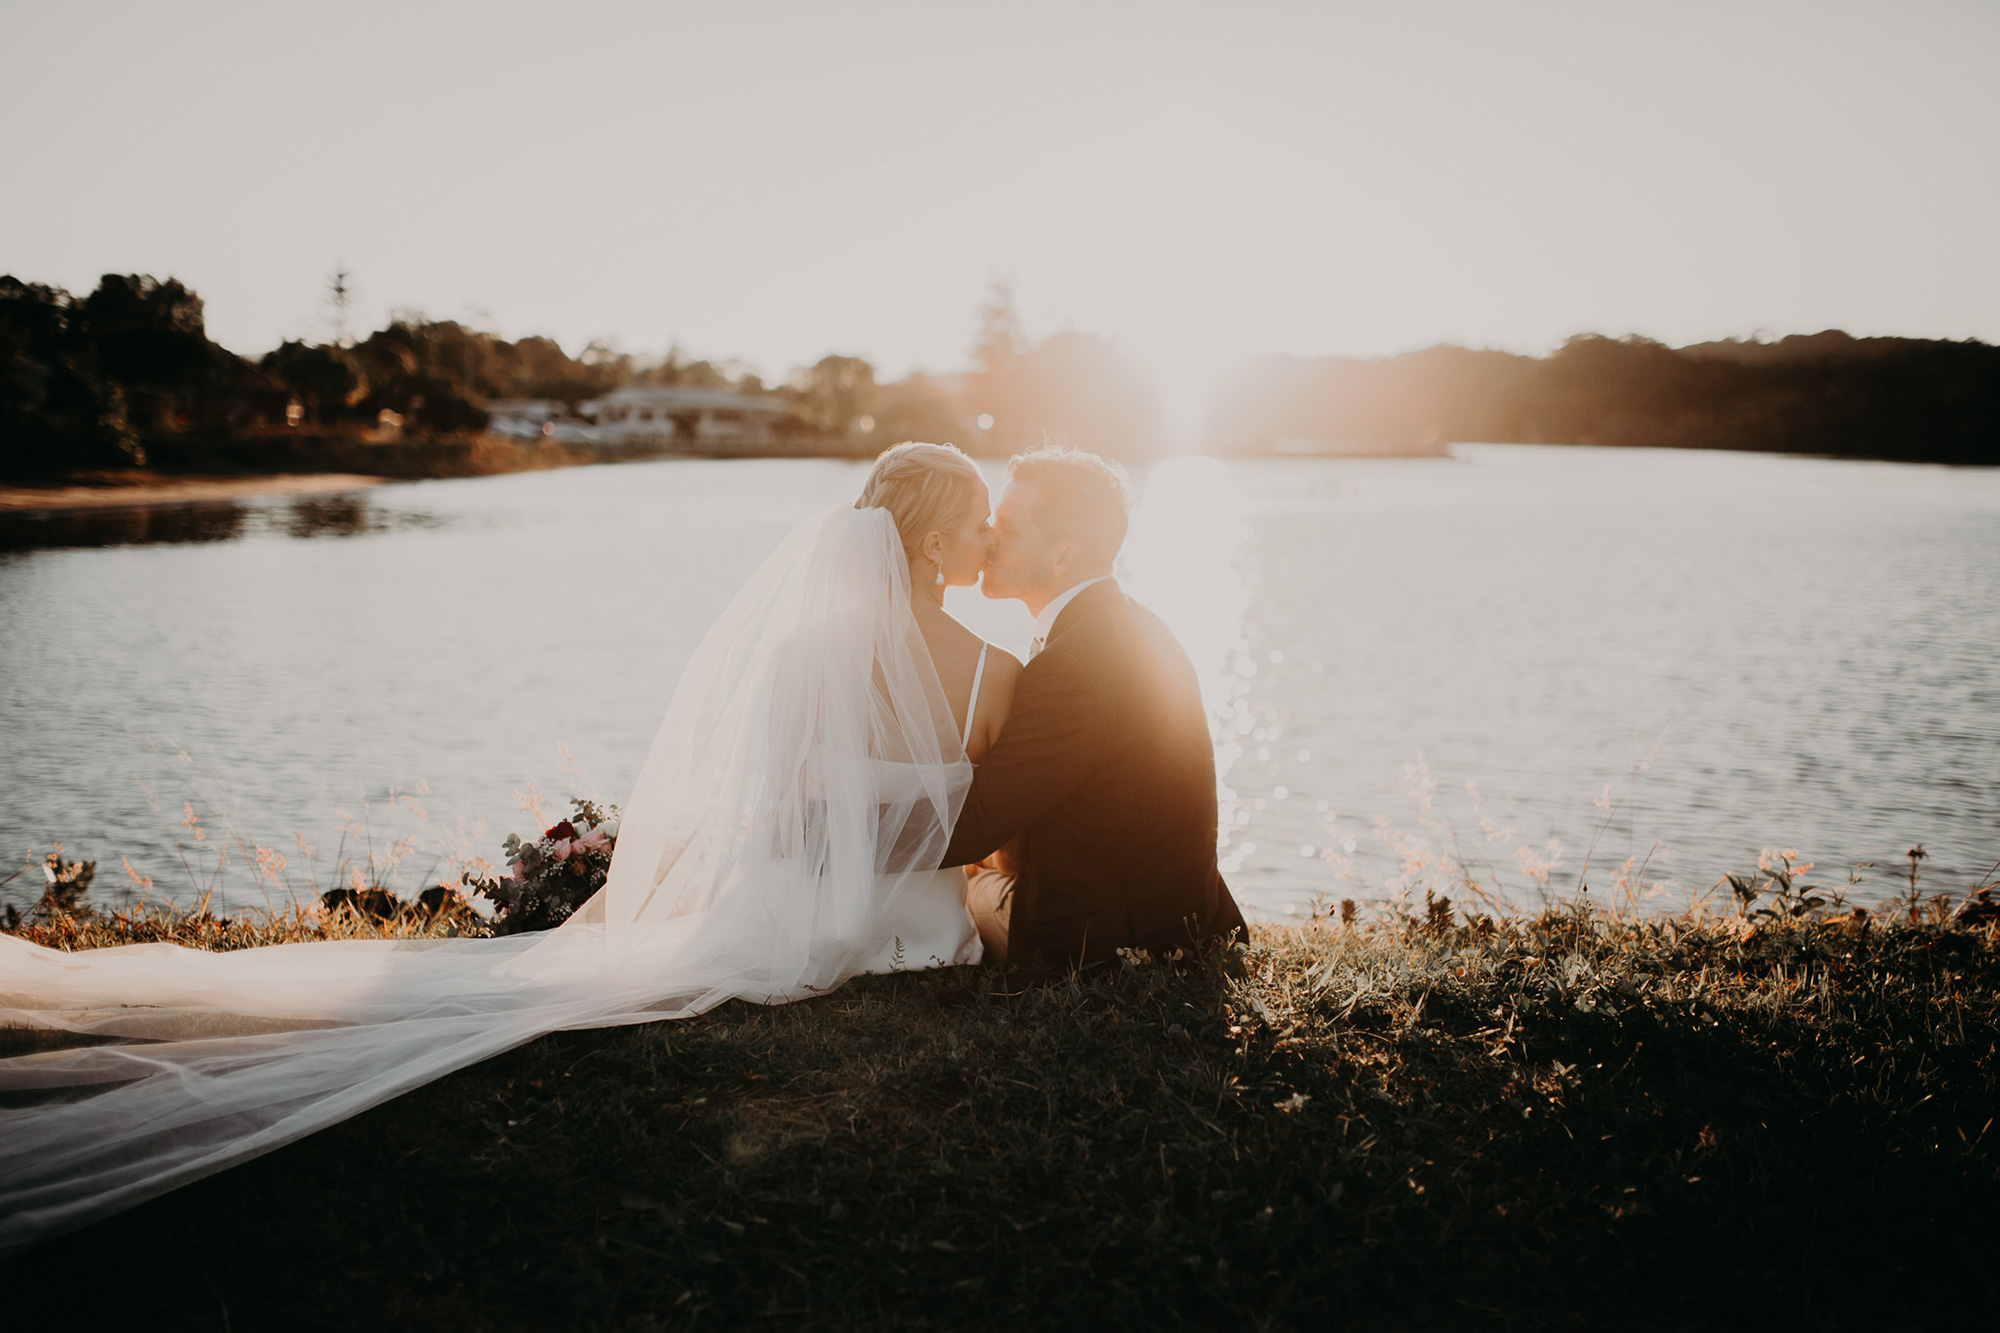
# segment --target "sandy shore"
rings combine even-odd
[[[349,491],[381,485],[384,478],[357,474],[306,474],[290,475],[203,478],[163,478],[95,486],[33,487],[0,485],[0,512],[23,512],[219,502],[258,496],[299,496]]]

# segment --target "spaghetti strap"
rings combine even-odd
[[[989,645],[983,642],[975,669],[975,673],[965,715],[964,733],[961,742],[962,750],[968,748],[972,728]]]

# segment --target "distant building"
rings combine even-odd
[[[580,412],[595,422],[598,438],[610,444],[673,444],[692,451],[732,452],[759,449],[788,440],[794,432],[786,427],[796,420],[787,401],[773,397],[749,397],[728,390],[633,384],[581,405]]]
[[[485,405],[489,416],[488,430],[497,434],[519,438],[555,434],[554,426],[569,415],[567,405],[559,400],[533,399],[504,399],[490,401]]]
[[[1239,448],[1238,452],[1275,454],[1281,456],[1371,458],[1450,457],[1450,442],[1433,429],[1413,438],[1348,437],[1344,438],[1281,437],[1249,442]]]

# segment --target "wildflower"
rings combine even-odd
[[[1546,884],[1553,868],[1551,864],[1537,855],[1531,847],[1524,844],[1514,848],[1514,856],[1523,874],[1529,878],[1541,883]]]
[[[154,883],[149,876],[142,877],[131,864],[128,858],[121,856],[121,863],[125,872],[135,888],[143,892],[151,891]]]
[[[287,862],[284,857],[273,849],[259,846],[254,848],[255,869],[259,876],[274,883],[278,881],[280,873],[286,868]]]
[[[518,789],[513,793],[518,807],[522,812],[530,815],[539,823],[546,823],[546,807],[538,789],[531,784],[525,791]]]
[[[1593,805],[1602,810],[1609,810],[1612,805],[1612,788],[1607,784],[1601,794],[1593,799]]]
[[[1403,772],[1411,798],[1417,803],[1420,814],[1428,816],[1433,813],[1434,797],[1438,785],[1432,774],[1425,754],[1420,750],[1415,761],[1403,764]]]

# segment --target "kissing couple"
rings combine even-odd
[[[444,940],[326,940],[215,953],[156,943],[68,953],[0,935],[0,1024],[75,1034],[78,1043],[0,1061],[0,1255],[16,1251],[346,1119],[407,1090],[552,1031],[687,1018],[734,998],[775,1004],[819,995],[858,974],[979,962],[1094,963],[1122,949],[1174,949],[1240,933],[1245,923],[1216,866],[1217,807],[1211,738],[1193,666],[1160,619],[1128,599],[1112,573],[1132,499],[1122,471],[1090,453],[1044,448],[1014,458],[997,507],[976,464],[951,446],[902,443],[878,458],[857,501],[811,517],[785,538],[735,597],[687,663],[627,805],[606,886],[552,932]],[[979,582],[988,598],[1020,599],[1037,620],[1026,663],[982,641],[943,610],[944,589]]]

